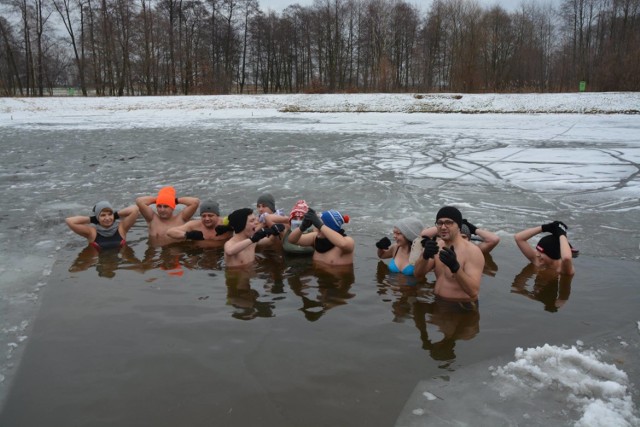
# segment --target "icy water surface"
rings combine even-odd
[[[515,347],[583,344],[605,350],[637,381],[638,317],[639,203],[640,123],[635,116],[497,115],[306,114],[264,119],[215,119],[184,128],[178,119],[163,126],[128,123],[118,127],[84,123],[1,128],[0,192],[6,204],[0,217],[1,339],[0,386],[5,403],[1,425],[212,425],[333,425],[410,425],[412,407],[405,407],[411,395],[428,381],[454,384],[462,372],[471,389],[491,379],[489,366],[512,361]],[[301,197],[316,209],[337,208],[352,217],[346,231],[357,240],[356,262],[352,271],[331,273],[313,270],[306,259],[263,253],[252,276],[239,277],[224,271],[220,249],[178,244],[162,249],[149,247],[142,218],[130,233],[128,251],[94,257],[84,252],[84,241],[66,229],[64,217],[87,213],[96,200],[107,199],[120,208],[164,185],[173,185],[179,194],[218,199],[224,212],[252,205],[263,191],[275,194],[277,206],[288,210]],[[497,232],[503,240],[488,261],[481,291],[480,316],[451,318],[430,312],[431,286],[405,287],[413,281],[390,275],[376,257],[374,242],[391,231],[394,220],[413,215],[430,224],[440,206],[456,204],[471,222]],[[511,236],[519,229],[560,218],[569,225],[571,242],[580,249],[576,276],[569,285],[542,287],[531,278]],[[501,418],[529,425],[570,425],[581,416],[579,407],[557,404],[557,395],[541,395],[536,403],[549,406],[544,418],[532,419],[496,402]],[[637,402],[638,386],[632,385],[627,395]]]

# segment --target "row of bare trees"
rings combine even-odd
[[[0,0],[0,96],[43,96],[60,87],[76,87],[85,95],[225,94],[230,93],[451,91],[455,92],[576,91],[579,81],[587,81],[591,91],[640,90],[640,0],[562,0],[559,9],[532,0],[510,13],[499,7],[483,8],[475,0],[434,0],[425,12],[402,0],[316,0],[311,7],[292,5],[281,13],[262,11],[257,0]]]

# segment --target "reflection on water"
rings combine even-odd
[[[133,270],[137,269],[141,262],[136,256],[132,248],[128,246],[124,246],[120,248],[107,249],[99,250],[94,247],[89,245],[80,252],[69,268],[69,272],[74,272],[85,271],[94,266],[99,277],[108,278],[114,278],[117,270]]]
[[[571,283],[574,276],[560,275],[551,269],[547,269],[539,270],[534,264],[527,264],[520,273],[515,276],[511,289],[511,293],[521,294],[533,300],[541,301],[544,305],[544,310],[551,312],[556,312],[568,301],[571,291]],[[528,282],[535,276],[535,278],[531,287]]]
[[[456,358],[454,349],[457,340],[470,340],[476,337],[480,330],[479,326],[480,316],[477,306],[473,309],[462,303],[448,302],[436,297],[433,291],[435,283],[410,281],[410,277],[399,274],[388,274],[388,266],[380,260],[377,267],[378,294],[384,297],[384,301],[390,302],[393,315],[393,322],[401,323],[412,318],[419,333],[422,348],[428,351],[430,357],[434,360],[442,363],[439,367],[445,369],[454,370],[450,367]],[[437,339],[432,338],[434,332],[441,336]],[[428,325],[432,325],[432,335],[429,334]]]

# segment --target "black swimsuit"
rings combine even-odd
[[[102,236],[98,233],[94,242],[91,242],[91,245],[98,249],[107,249],[118,248],[124,246],[126,242],[121,236],[119,232],[116,232],[113,236],[107,237]]]

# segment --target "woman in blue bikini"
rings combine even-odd
[[[389,238],[385,237],[379,240],[376,244],[378,257],[381,259],[391,259],[388,266],[391,273],[402,273],[403,275],[412,276],[414,272],[415,257],[411,257],[411,249],[413,241],[420,236],[420,233],[423,228],[423,224],[418,220],[413,218],[406,218],[397,222],[393,229],[394,241],[393,245]]]

